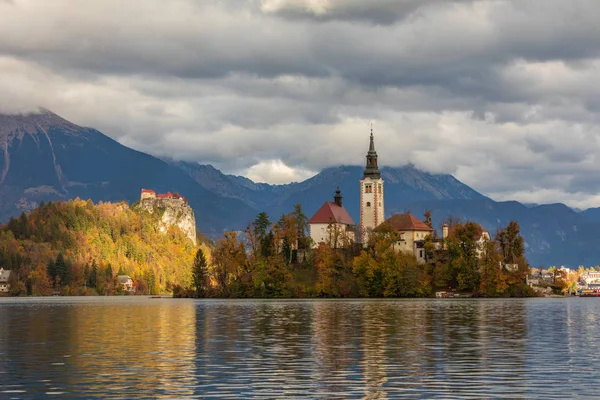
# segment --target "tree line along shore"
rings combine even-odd
[[[425,240],[426,264],[419,263],[415,256],[395,249],[394,244],[400,240],[396,231],[383,229],[372,233],[366,246],[356,244],[339,248],[334,237],[316,247],[309,236],[307,218],[299,205],[273,223],[263,211],[241,232],[226,232],[215,242],[202,237],[197,246],[175,226],[159,230],[161,213],[149,213],[137,204],[92,202],[77,199],[64,202],[41,203],[37,209],[12,219],[0,228],[0,268],[11,271],[9,295],[15,296],[149,294],[171,294],[178,297],[255,298],[433,297],[440,290],[485,297],[531,296],[536,294],[525,282],[530,269],[524,254],[524,245],[517,222],[512,222],[482,245],[478,239],[478,224],[450,219],[453,235],[444,239],[443,248],[430,244],[438,240],[436,232]],[[124,276],[131,277],[131,285],[125,285],[118,279]]]

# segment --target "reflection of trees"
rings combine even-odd
[[[592,330],[600,321],[591,303],[584,313],[578,308],[565,310],[564,301],[555,303],[515,300],[483,300],[253,301],[112,299],[56,300],[65,303],[48,307],[0,307],[0,318],[10,329],[0,330],[0,369],[4,380],[27,383],[27,396],[35,397],[49,387],[57,387],[56,391],[77,392],[80,397],[100,396],[153,397],[221,396],[236,398],[253,395],[274,398],[307,396],[325,398],[341,397],[390,398],[415,394],[422,397],[532,397],[531,384],[545,377],[531,374],[532,360],[547,360],[554,369],[567,368],[564,360],[565,350],[581,366],[595,357],[600,348]],[[589,362],[588,376],[595,376],[594,363]],[[537,385],[536,390],[550,389]]]
[[[74,309],[73,337],[74,353],[78,355],[77,368],[92,371],[98,371],[98,375],[88,382],[90,392],[107,390],[105,382],[126,388],[128,393],[145,394],[156,398],[162,394],[172,396],[183,396],[192,394],[194,357],[195,320],[194,305],[192,301],[134,299],[132,304],[121,304],[118,300]]]
[[[356,351],[360,338],[360,321],[356,313],[361,307],[354,308],[355,304],[344,301],[329,300],[325,301],[312,302],[312,307],[314,314],[313,320],[312,343],[314,363],[315,367],[312,373],[312,379],[318,382],[319,390],[331,394],[342,394],[346,392],[348,383],[354,373],[353,368],[357,356]]]
[[[281,301],[228,301],[224,302],[204,302],[199,304],[197,312],[197,372],[199,383],[203,388],[197,393],[209,396],[218,393],[240,398],[247,394],[273,396],[273,387],[280,393],[287,393],[306,388],[310,383],[308,372],[311,368],[311,349],[310,345],[312,313],[310,303],[304,303]]]
[[[494,388],[494,396],[510,394],[511,399],[524,396],[524,377],[526,369],[526,348],[527,334],[526,315],[527,311],[523,301],[491,300],[443,300],[429,303],[424,316],[426,329],[423,340],[420,381],[425,391],[438,394],[450,393],[454,396],[471,396],[475,393],[480,393],[484,397],[492,382],[503,382],[500,388]]]
[[[164,396],[178,397],[190,395],[193,384],[194,332],[195,324],[194,303],[190,301],[155,300],[135,298],[125,300],[121,298],[73,300],[67,298],[59,300],[41,300],[42,304],[32,303],[28,307],[5,307],[6,318],[2,320],[11,328],[0,333],[0,343],[7,343],[8,352],[5,360],[10,360],[6,368],[1,364],[3,371],[9,371],[14,377],[3,377],[15,382],[27,382],[27,395],[41,396],[48,390],[52,392],[76,393],[83,398],[94,396],[101,397],[113,396],[154,398]]]

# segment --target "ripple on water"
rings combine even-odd
[[[281,398],[285,397],[342,398],[535,398],[594,397],[598,379],[600,302],[577,299],[486,300],[310,301],[214,301],[166,300],[158,302],[140,298],[60,298],[56,299],[0,299],[0,318],[9,329],[0,330],[0,397],[143,397]]]

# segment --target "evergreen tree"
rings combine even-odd
[[[524,256],[524,241],[520,234],[520,227],[518,223],[514,221],[511,221],[506,228],[500,229],[496,235],[496,239],[500,246],[502,253],[504,263],[508,263],[511,264],[516,263]]]
[[[98,268],[95,259],[92,263],[92,265],[89,276],[88,281],[88,286],[94,288],[97,286],[97,280]]]
[[[207,262],[202,248],[199,248],[196,254],[194,261],[192,273],[193,283],[195,290],[195,297],[205,297],[209,279]]]
[[[271,250],[273,242],[272,237],[268,232],[271,223],[268,216],[264,211],[258,214],[253,223],[253,231],[256,238],[260,246],[260,254],[265,258],[272,254]]]
[[[106,268],[105,271],[105,276],[107,280],[112,280],[113,278],[113,272],[111,264],[109,263]]]

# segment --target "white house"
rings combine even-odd
[[[11,270],[5,270],[2,268],[0,268],[0,293],[8,293],[8,292],[10,288],[10,284],[8,283],[11,272]]]
[[[118,275],[117,278],[119,284],[124,291],[128,292],[132,292],[134,291],[133,286],[133,279],[127,275]]]
[[[339,187],[334,197],[334,202],[326,201],[323,205],[308,221],[310,235],[316,248],[321,243],[325,243],[333,248],[340,248],[349,247],[355,242],[356,236],[356,227],[354,222],[342,204],[342,197]]]

